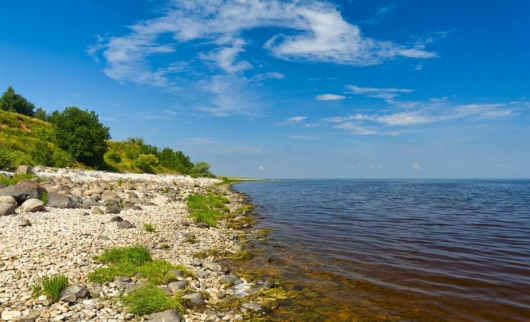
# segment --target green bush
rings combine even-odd
[[[62,113],[58,113],[53,119],[53,122],[56,126],[56,130],[57,146],[70,154],[74,159],[87,165],[97,167],[103,165],[104,161],[103,157],[108,148],[105,140],[110,139],[109,128],[100,123],[98,116],[95,112],[84,111],[76,107],[67,107]]]
[[[20,165],[33,165],[33,162],[30,156],[23,152],[18,150],[16,151],[12,151],[8,153],[8,156],[10,160],[12,168],[16,168]]]
[[[17,113],[29,116],[33,116],[34,112],[35,105],[19,94],[16,94],[13,88],[10,86],[3,94],[0,98],[0,110],[8,111]]]
[[[120,155],[117,151],[111,150],[113,151],[109,151],[107,155],[108,159],[114,162],[119,163],[123,160],[122,159]]]
[[[156,156],[152,154],[140,154],[137,159],[133,161],[133,166],[139,169],[144,172],[151,173],[153,172],[152,167],[158,164],[158,160]]]
[[[0,149],[0,169],[4,169],[8,168],[12,166],[10,157],[9,156],[7,151],[3,149]]]
[[[54,162],[53,155],[54,151],[49,146],[47,143],[41,141],[37,141],[34,146],[30,147],[29,154],[34,164],[36,164],[51,167],[49,166],[54,166]]]
[[[70,166],[72,161],[70,156],[65,152],[57,149],[53,154],[53,165],[54,167],[58,167],[60,168]]]

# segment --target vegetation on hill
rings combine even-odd
[[[34,104],[29,102],[10,87],[0,98],[0,169],[15,168],[20,164],[59,167],[87,167],[119,172],[176,173],[187,174],[193,176],[201,176],[214,177],[211,173],[209,164],[205,162],[194,163],[181,151],[174,151],[169,148],[160,149],[156,146],[147,144],[139,137],[129,138],[124,141],[110,141],[109,128],[100,123],[98,115],[94,112],[85,111],[75,107],[67,107],[63,112],[55,111],[49,114],[40,107],[34,112]]]

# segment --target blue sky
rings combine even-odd
[[[505,1],[382,1],[225,1],[221,0],[149,1],[114,0],[48,1],[4,1],[0,6],[0,88],[11,87],[48,111],[74,106],[95,111],[110,129],[113,139],[120,140],[133,136],[143,136],[150,144],[182,150],[196,160],[207,160],[217,174],[259,177],[458,178],[530,178],[530,18],[530,2],[521,0]]]

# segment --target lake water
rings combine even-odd
[[[501,321],[530,321],[530,180],[287,180],[274,182],[248,182],[235,185],[234,189],[248,194],[261,218],[258,227],[275,229],[263,246],[266,253],[252,264],[264,268],[267,257],[272,276],[281,276],[289,288],[306,290],[303,298],[284,303],[292,310],[285,308],[271,318],[280,321]]]

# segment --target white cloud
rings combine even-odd
[[[340,101],[346,98],[345,96],[332,94],[323,94],[315,97],[315,100],[324,101]]]
[[[394,11],[395,6],[393,4],[383,7],[375,13],[372,17],[368,18],[365,22],[367,24],[375,24],[379,22],[386,16]]]
[[[370,168],[373,169],[378,169],[382,168],[382,165],[381,167],[378,163],[377,165],[370,165]]]
[[[306,116],[297,116],[289,118],[285,121],[288,123],[298,123],[305,120],[306,118]]]
[[[350,131],[353,134],[363,135],[380,134],[375,130],[371,129],[355,124],[351,122],[346,122],[341,124],[333,126],[333,128],[338,129],[342,129]]]
[[[133,82],[171,88],[176,87],[169,76],[168,65],[153,69],[149,60],[151,56],[172,53],[180,54],[177,48],[190,45],[190,41],[199,40],[214,48],[199,56],[206,61],[213,62],[226,73],[241,73],[251,68],[251,64],[242,57],[248,44],[241,36],[246,31],[259,28],[270,28],[274,31],[281,30],[262,46],[280,59],[314,61],[360,66],[376,65],[397,57],[421,59],[436,57],[436,53],[425,50],[425,43],[419,42],[411,46],[400,45],[389,41],[381,41],[364,36],[358,27],[346,21],[334,4],[312,0],[287,2],[275,0],[234,1],[224,0],[172,0],[159,17],[138,22],[130,27],[127,35],[98,38],[97,43],[86,50],[88,54],[95,57],[101,52],[106,61],[105,74],[120,82]]]
[[[285,77],[285,75],[277,72],[268,72],[270,73],[266,73],[258,74],[252,77],[251,80],[259,82],[264,80],[271,79],[284,79]]]
[[[261,164],[258,169],[261,171],[264,171],[265,169]]]
[[[423,170],[418,163],[414,163],[413,166],[415,169],[419,170]]]

